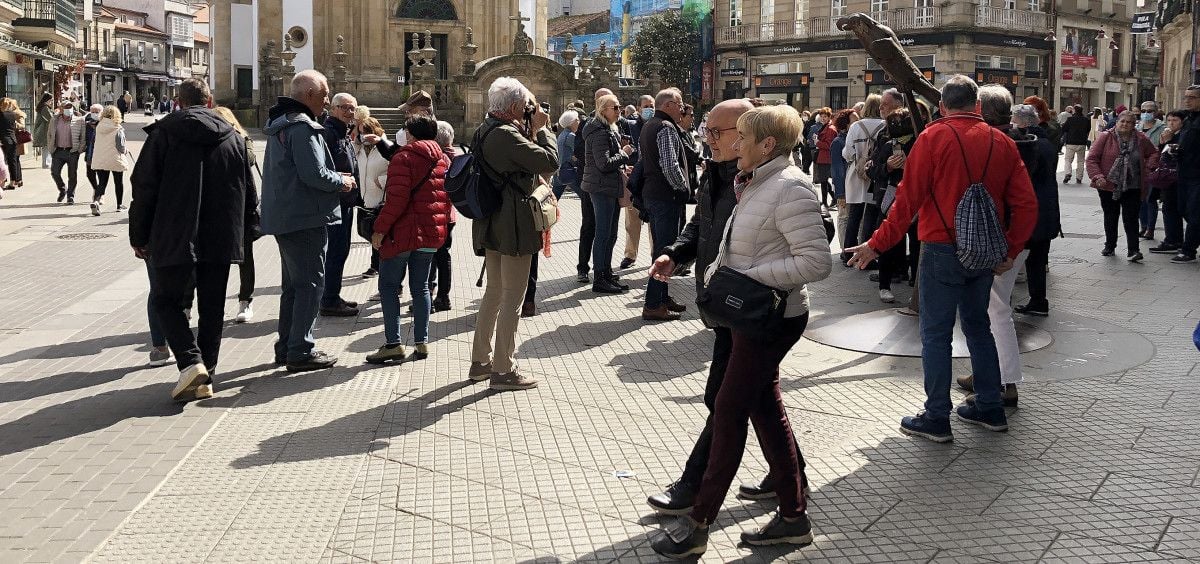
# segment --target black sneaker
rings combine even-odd
[[[1150,252],[1156,254],[1174,254],[1179,252],[1180,245],[1165,242],[1148,250]]]
[[[374,268],[369,268],[364,272],[362,274],[362,278],[367,279],[376,277],[378,274],[378,270]]]
[[[576,279],[578,283],[584,284],[592,282],[588,272],[579,272]]]
[[[1196,260],[1196,256],[1187,254],[1181,252],[1171,259],[1171,262],[1176,263],[1188,263],[1192,262]]]
[[[1107,257],[1115,255],[1115,246],[1111,246],[1105,245],[1102,250],[1101,255]]]
[[[966,403],[959,406],[955,411],[958,419],[966,423],[980,426],[988,430],[996,432],[1006,432],[1008,429],[1007,419],[1003,409],[996,409],[985,412],[980,409],[973,403]]]
[[[906,416],[901,419],[900,431],[907,435],[920,437],[934,442],[941,443],[951,442],[953,438],[949,420],[945,419],[937,420],[928,418],[926,412],[922,411],[915,416]]]
[[[622,288],[612,283],[610,280],[601,278],[594,282],[592,288],[592,292],[606,294],[620,294],[624,292]]]
[[[319,351],[313,351],[307,358],[297,361],[287,361],[287,372],[300,372],[320,370],[330,368],[338,362],[338,358]]]
[[[753,532],[743,532],[740,539],[743,543],[755,546],[763,546],[779,544],[786,544],[807,545],[813,542],[813,536],[809,519],[806,513],[790,522],[777,512],[772,518],[767,525]]]
[[[66,198],[67,193],[65,188],[59,188],[58,192],[57,203],[62,203]]]
[[[1127,257],[1128,261],[1136,263],[1140,262],[1144,259],[1144,255],[1140,252],[1128,253]]]
[[[651,548],[657,553],[668,558],[679,560],[704,554],[707,548],[708,532],[708,527],[702,527],[688,516],[681,516],[664,528],[662,533],[652,541]]]
[[[744,483],[739,485],[737,497],[748,500],[762,500],[775,498],[777,494],[774,481],[769,475],[756,484]]]
[[[334,306],[320,308],[320,315],[328,317],[351,317],[359,315],[359,310],[344,303]]]
[[[1048,317],[1048,304],[1045,303],[1041,304],[1035,304],[1031,302],[1028,304],[1018,306],[1014,308],[1014,312],[1025,315],[1044,317]]]
[[[450,301],[448,297],[440,297],[433,300],[432,305],[432,311],[437,312],[448,311],[452,309]]]
[[[619,268],[623,270],[631,267],[635,263],[635,259],[625,258],[620,262]]]
[[[697,487],[681,481],[676,481],[668,486],[664,492],[647,497],[647,504],[660,514],[681,516],[689,513],[694,505]]]

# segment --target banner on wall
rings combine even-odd
[[[1134,14],[1131,24],[1131,33],[1136,34],[1142,34],[1151,33],[1153,29],[1154,18],[1155,14],[1151,12],[1139,13]]]
[[[1062,66],[1085,67],[1097,67],[1098,37],[1099,30],[1070,27],[1064,27],[1066,37],[1062,43],[1060,60]]]

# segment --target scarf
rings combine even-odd
[[[739,172],[735,177],[733,186],[736,201],[740,202],[740,199],[745,189],[752,180],[754,175],[753,170],[749,172]]]
[[[1123,140],[1114,132],[1120,144],[1119,156],[1106,177],[1113,185],[1112,200],[1120,200],[1124,192],[1138,188],[1140,181],[1140,162],[1136,162],[1133,156],[1133,151],[1136,146],[1137,137],[1131,135],[1128,140]]]

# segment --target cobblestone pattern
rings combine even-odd
[[[38,323],[133,288],[137,270],[123,239],[67,243],[40,240],[0,258],[0,315],[30,311],[0,342],[0,546],[4,561],[329,561],[659,561],[647,543],[661,525],[643,499],[675,478],[704,419],[703,388],[712,341],[691,310],[680,323],[646,325],[637,316],[644,287],[640,269],[627,273],[631,294],[600,297],[574,282],[576,201],[567,199],[553,258],[542,261],[538,316],[521,322],[519,363],[543,384],[532,392],[496,393],[464,380],[479,290],[473,286],[479,263],[470,253],[466,224],[459,226],[452,311],[433,315],[431,358],[378,369],[361,363],[382,341],[379,306],[373,301],[357,319],[322,319],[317,330],[321,348],[341,355],[339,368],[294,376],[269,366],[278,290],[278,260],[270,239],[258,243],[259,285],[255,322],[227,328],[216,398],[179,407],[168,400],[172,369],[144,369],[144,298],[129,297],[55,333],[35,333]],[[1153,360],[1134,369],[1081,380],[1030,379],[1005,435],[959,425],[952,445],[934,445],[899,435],[896,422],[923,402],[919,360],[864,356],[801,341],[783,365],[785,400],[809,467],[816,541],[809,548],[752,550],[737,545],[739,532],[767,522],[771,507],[729,498],[712,531],[707,561],[794,559],[885,562],[1184,561],[1200,558],[1199,356],[1189,341],[1200,308],[1200,269],[1150,255],[1142,266],[1099,257],[1097,240],[1074,237],[1054,242],[1051,277],[1052,308],[1106,321],[1148,337],[1157,346]],[[841,269],[812,290],[814,304],[867,302],[876,292],[863,275]],[[1075,185],[1063,188],[1066,232],[1087,234],[1100,231],[1094,196]],[[766,469],[752,439],[737,479],[755,481]],[[122,230],[110,214],[63,227],[76,231]],[[350,279],[344,297],[365,302],[374,282]],[[671,285],[681,303],[695,297],[691,277]],[[367,247],[354,247],[347,274],[365,269]],[[9,208],[5,198],[0,217],[41,214],[44,208]]]

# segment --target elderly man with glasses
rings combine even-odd
[[[328,247],[325,264],[326,279],[320,310],[321,316],[356,316],[359,312],[357,303],[344,300],[340,295],[345,264],[349,255],[353,225],[353,209],[361,197],[358,188],[340,194],[341,223],[328,226]],[[338,93],[333,96],[330,109],[322,123],[323,129],[322,134],[331,153],[337,172],[358,177],[358,168],[352,134],[355,124],[354,113],[357,106],[356,98],[347,93]]]

